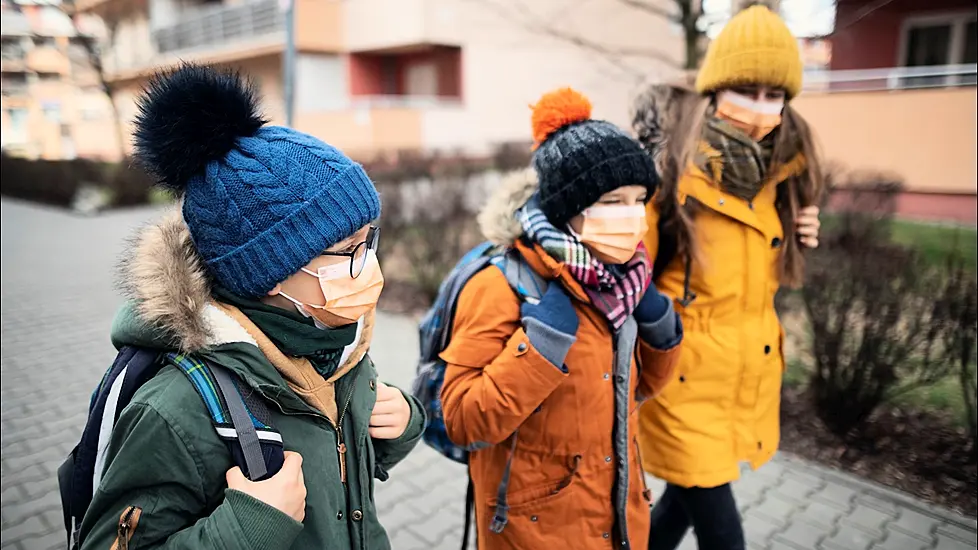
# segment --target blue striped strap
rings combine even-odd
[[[167,360],[181,370],[191,382],[203,401],[215,425],[226,426],[232,424],[230,414],[226,403],[222,400],[220,391],[217,386],[217,382],[211,369],[206,363],[195,357],[176,353],[168,353]],[[257,418],[249,408],[249,415],[255,428],[261,430],[271,430],[272,428]]]

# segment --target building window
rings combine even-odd
[[[59,124],[61,123],[61,108],[60,103],[54,102],[43,102],[42,108],[45,119],[51,122]]]
[[[434,97],[438,95],[439,87],[438,76],[438,68],[434,61],[424,61],[409,64],[406,70],[406,94],[410,96],[425,97]]]
[[[950,64],[951,54],[950,50],[951,36],[954,27],[949,24],[910,27],[907,34],[907,48],[904,65],[910,67],[945,65]]]
[[[0,41],[0,54],[2,54],[2,59],[7,60],[13,60],[22,61],[25,55],[25,51],[22,40],[18,37],[17,38],[3,37],[2,41]]]
[[[8,109],[8,113],[10,124],[9,131],[3,132],[4,143],[22,144],[27,142],[27,121],[28,113],[26,109],[20,108]]]
[[[56,42],[53,37],[43,36],[37,36],[33,37],[34,47],[56,47]]]
[[[380,82],[381,90],[381,95],[398,95],[400,86],[398,81],[399,65],[397,56],[386,56],[381,59],[381,78]]]
[[[932,67],[948,65],[971,64],[978,62],[978,28],[975,14],[946,14],[930,16],[911,17],[904,20],[901,52],[899,62],[903,67]],[[938,86],[953,84],[975,84],[975,74],[958,77],[933,76],[904,78],[902,84],[909,87]]]
[[[27,75],[24,73],[4,73],[0,82],[0,87],[2,87],[2,94],[8,96],[21,96],[27,94],[28,90],[28,84]]]

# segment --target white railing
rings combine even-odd
[[[903,67],[857,70],[817,71],[806,71],[804,75],[804,90],[809,91],[843,92],[893,90],[949,87],[975,85],[978,81],[978,64],[961,64],[921,67]]]
[[[285,15],[281,8],[279,0],[256,0],[239,4],[201,7],[181,15],[180,20],[176,23],[153,30],[152,34],[158,52],[162,54],[180,51],[219,46],[238,40],[247,40],[278,32],[285,33]]]

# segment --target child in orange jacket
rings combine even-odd
[[[567,88],[544,96],[533,110],[534,136],[537,142],[532,169],[510,176],[479,217],[483,231],[492,242],[518,252],[521,261],[547,282],[540,302],[520,301],[499,269],[488,268],[472,277],[459,295],[451,342],[441,356],[448,364],[441,396],[448,435],[459,445],[482,447],[470,455],[469,469],[474,488],[479,549],[580,549],[601,548],[644,549],[647,544],[650,496],[640,466],[636,437],[638,404],[657,393],[676,363],[683,331],[670,301],[651,284],[651,265],[641,240],[647,228],[645,208],[659,182],[652,160],[635,140],[609,122],[590,120],[590,103],[581,95]]]

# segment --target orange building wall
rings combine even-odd
[[[810,122],[827,160],[838,161],[853,169],[878,169],[897,173],[903,177],[909,190],[919,192],[937,192],[974,195],[978,190],[976,119],[978,108],[978,94],[974,86],[957,88],[820,94],[804,94],[792,102],[795,108]]]

